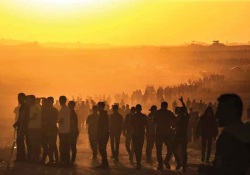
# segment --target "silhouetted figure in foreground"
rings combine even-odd
[[[132,163],[133,160],[134,152],[134,146],[132,140],[132,133],[133,129],[131,123],[131,119],[132,115],[136,114],[135,113],[135,109],[136,110],[134,106],[133,108],[132,106],[131,111],[128,115],[127,113],[124,124],[123,134],[126,138],[125,144],[126,148],[127,151],[129,155],[129,159]]]
[[[90,145],[93,153],[93,157],[92,158],[94,161],[97,157],[98,140],[97,135],[97,129],[98,113],[98,106],[93,106],[92,108],[93,114],[89,115],[86,121],[86,124],[88,124],[88,132]]]
[[[30,142],[32,150],[31,153],[31,162],[35,163],[39,163],[40,158],[41,146],[41,109],[39,105],[35,103],[35,96],[33,95],[29,95],[27,98],[27,102],[29,106],[30,110],[28,127],[29,129],[29,134]]]
[[[212,142],[213,138],[215,140],[218,134],[218,128],[217,123],[212,107],[209,106],[206,110],[205,112],[200,118],[197,128],[197,134],[201,136],[202,144],[202,156],[201,161],[204,162],[205,162],[205,155],[206,147],[207,145],[207,150],[206,163],[209,163],[209,161],[211,153]]]
[[[97,131],[99,147],[99,151],[102,157],[102,165],[98,166],[98,168],[105,169],[107,169],[109,166],[107,158],[107,151],[106,149],[109,138],[109,117],[107,111],[103,110],[105,109],[105,103],[103,102],[99,102],[98,105],[99,113],[98,122]]]
[[[167,155],[166,161],[169,162],[172,152],[174,155],[177,163],[176,170],[177,170],[181,168],[182,165],[183,167],[182,171],[185,172],[186,172],[187,160],[187,148],[188,142],[187,135],[189,120],[190,117],[187,111],[187,109],[184,102],[182,97],[181,96],[180,100],[183,106],[179,108],[176,125],[176,132],[172,148],[170,151],[171,153]],[[182,163],[181,165],[181,161],[177,153],[179,146],[181,147]]]
[[[57,138],[58,130],[57,126],[58,116],[58,110],[53,106],[54,100],[54,98],[52,97],[48,97],[46,101],[46,107],[43,107],[42,110],[42,135],[43,153],[44,151],[43,157],[41,161],[43,163],[45,163],[46,158],[47,154],[49,156],[49,160],[48,164],[53,166],[54,162],[58,163],[59,161],[57,145]],[[55,158],[54,160],[54,156],[55,154]]]
[[[112,110],[113,108],[113,114],[110,115],[110,136],[111,144],[112,158],[115,158],[116,161],[119,161],[118,155],[119,157],[119,152],[120,138],[123,126],[123,117],[118,111],[118,107],[117,105],[113,105]]]
[[[136,157],[137,165],[136,169],[139,170],[141,169],[141,162],[142,152],[144,141],[145,135],[145,131],[147,123],[147,119],[146,115],[141,113],[142,109],[141,105],[137,104],[136,107],[136,112],[135,114],[131,116],[131,124],[133,131],[132,138],[134,146],[135,155]]]
[[[70,110],[70,150],[72,151],[71,156],[72,154],[71,159],[71,164],[72,166],[75,162],[77,151],[76,145],[77,143],[77,139],[79,134],[78,125],[78,117],[74,109],[76,104],[75,103],[74,101],[69,101],[68,106]]]
[[[154,121],[156,124],[156,142],[157,156],[159,167],[158,165],[158,170],[162,170],[163,168],[163,163],[162,152],[163,142],[167,147],[168,150],[166,157],[170,156],[168,154],[171,154],[171,149],[173,142],[174,133],[172,129],[170,129],[174,127],[176,118],[174,114],[169,110],[168,109],[168,103],[166,102],[162,102],[161,105],[161,109],[156,112],[154,116]],[[168,169],[170,169],[171,168],[167,160],[165,163],[165,164]]]
[[[146,134],[147,143],[146,150],[146,162],[148,163],[152,163],[152,152],[155,142],[155,129],[156,129],[154,121],[154,117],[155,113],[157,110],[157,106],[153,105],[149,111],[151,111],[147,117],[147,121]]]
[[[218,99],[219,104],[218,105],[217,111],[215,115],[218,120],[218,126],[224,128],[218,138],[216,145],[216,152],[214,161],[212,166],[208,166],[202,165],[199,167],[199,171],[201,174],[216,175],[241,175],[246,174],[249,167],[250,151],[250,127],[249,123],[245,124],[241,120],[243,108],[243,104],[240,97],[235,94],[223,94]]]
[[[66,105],[66,98],[65,96],[61,96],[59,99],[59,100],[61,107],[60,111],[59,112],[59,129],[60,147],[60,160],[63,165],[68,166],[70,165],[70,127],[70,110]]]
[[[21,105],[19,109],[19,115],[18,119],[13,126],[16,130],[17,128],[17,137],[16,141],[17,147],[16,159],[15,162],[24,162],[31,159],[31,148],[28,129],[29,113],[29,108],[27,104],[26,103],[26,95],[23,93],[19,93],[18,96],[18,101],[20,104]],[[27,148],[27,154],[26,156],[25,145],[24,140],[25,140]]]

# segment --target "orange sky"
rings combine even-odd
[[[98,44],[105,43],[115,45],[172,45],[181,44],[195,40],[210,43],[217,38],[222,42],[246,42],[250,41],[250,1],[209,1],[198,0],[194,1],[184,0],[185,1],[177,0],[112,0],[73,0],[69,3],[70,0],[2,0],[0,3],[0,38],[9,38],[21,40],[27,40],[43,42],[72,42],[93,43]]]

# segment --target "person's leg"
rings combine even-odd
[[[77,152],[76,143],[77,145],[77,137],[78,136],[74,135],[72,136],[71,137],[71,143],[72,157],[71,162],[72,164],[75,163],[76,156]]]
[[[70,141],[71,137],[70,133],[66,133],[68,134],[65,134],[65,162],[66,164],[70,164]]]
[[[49,149],[48,144],[49,140],[48,142],[49,138],[49,134],[45,133],[42,133],[41,138],[41,142],[43,150],[43,155],[41,160],[41,164],[42,162],[44,164],[46,160],[48,153],[49,155]]]
[[[129,155],[131,153],[130,144],[131,144],[131,140],[132,140],[130,135],[127,134],[126,137],[125,146],[128,153]]]
[[[183,157],[183,172],[186,172],[187,162],[187,145],[188,145],[187,141],[184,140],[181,144]]]
[[[151,134],[150,134],[149,138],[148,149],[148,158],[151,163],[152,160],[152,151],[154,147],[155,141],[155,135]]]
[[[110,137],[110,142],[111,146],[112,158],[115,158],[115,154],[114,141],[115,138],[113,134],[111,132]]]
[[[54,161],[54,153],[56,149],[57,151],[56,144],[56,135],[55,133],[51,133],[48,137],[48,141],[49,149],[48,153],[49,157],[49,163],[53,163]]]
[[[173,144],[172,142],[171,150],[174,156],[177,163],[178,168],[176,169],[179,169],[181,165],[181,161],[179,156],[178,151],[180,143],[179,139],[174,139]],[[170,156],[169,160],[171,158]]]
[[[36,129],[36,133],[35,144],[35,150],[34,148],[35,152],[34,155],[35,153],[35,162],[38,163],[40,159],[41,147],[41,130],[40,129]]]
[[[205,158],[206,144],[207,140],[203,138],[201,139],[202,141],[202,156],[201,161],[204,162],[205,162]]]
[[[19,132],[19,130],[17,130],[17,132],[18,136],[16,140],[17,148],[16,158],[16,162],[23,161],[27,160],[26,159],[25,147],[24,140],[24,134],[23,132]]]
[[[209,163],[210,156],[211,154],[212,142],[212,138],[209,138],[208,141],[208,147],[207,152],[206,163]]]
[[[54,141],[55,145],[54,150],[54,154],[56,163],[59,163],[58,148],[57,147],[57,137],[58,135],[56,131],[54,134]]]
[[[59,140],[60,138],[59,142],[59,146],[60,158],[60,162],[63,163],[65,162],[64,149],[64,134],[59,134]]]
[[[174,154],[174,155],[176,158],[178,162],[177,150],[178,146],[178,142],[177,138],[176,140],[174,140],[168,136],[167,135],[164,139],[163,137],[163,141],[167,148],[167,152],[164,162],[167,168],[170,169],[171,169],[169,162],[173,154]]]
[[[115,140],[115,154],[117,160],[119,156],[119,152],[120,138],[120,134],[118,135],[116,135]]]
[[[144,135],[140,135],[142,136],[139,136],[138,141],[138,157],[137,164],[141,165],[139,164],[141,164],[142,153],[144,141],[145,136]]]
[[[29,135],[29,131],[27,130],[25,133],[25,138],[27,150],[27,160],[31,160],[32,148],[30,141]]]
[[[158,136],[156,136],[156,144],[157,156],[159,168],[163,168],[163,163],[162,152],[163,142],[163,138]]]

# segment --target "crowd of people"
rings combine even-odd
[[[119,151],[121,134],[125,136],[125,146],[129,156],[129,161],[133,161],[135,155],[137,171],[141,169],[142,152],[145,138],[146,138],[146,163],[152,163],[152,151],[155,144],[158,163],[158,170],[163,170],[163,164],[167,169],[171,169],[169,161],[173,155],[177,163],[176,170],[182,169],[185,173],[187,169],[187,147],[189,142],[196,142],[201,140],[202,148],[201,161],[208,163],[210,162],[212,140],[216,140],[218,133],[218,126],[224,128],[217,141],[215,159],[212,166],[204,165],[200,166],[199,171],[203,173],[212,174],[226,174],[226,172],[234,172],[230,174],[237,174],[245,172],[249,166],[250,150],[250,133],[249,124],[245,124],[241,121],[243,106],[240,97],[234,94],[226,94],[221,96],[218,100],[218,107],[216,103],[197,103],[194,99],[192,103],[188,98],[185,103],[183,97],[179,98],[182,106],[177,106],[177,103],[173,102],[173,111],[168,109],[168,102],[162,101],[159,110],[156,105],[152,105],[147,116],[142,111],[142,105],[138,104],[134,106],[123,105],[124,102],[118,103],[114,103],[111,108],[107,101],[95,103],[94,100],[84,102],[79,99],[76,101],[68,101],[65,96],[61,96],[54,105],[54,97],[42,98],[37,98],[33,95],[27,95],[20,93],[17,98],[20,105],[18,111],[18,116],[13,126],[17,131],[17,152],[15,162],[28,162],[45,164],[48,155],[49,160],[48,165],[55,165],[70,166],[75,163],[77,151],[76,148],[79,132],[86,122],[88,126],[88,131],[89,141],[93,154],[93,160],[97,159],[98,149],[102,159],[102,164],[96,168],[105,169],[109,168],[107,149],[107,144],[110,139],[112,157],[115,161],[119,161]],[[167,148],[167,154],[163,161],[162,150],[164,144]],[[57,139],[59,134],[59,150],[58,152]],[[42,147],[43,153],[41,158],[40,156]],[[27,148],[26,154],[25,144]]]

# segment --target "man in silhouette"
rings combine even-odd
[[[92,108],[93,114],[89,115],[87,119],[86,124],[88,124],[88,132],[90,145],[93,153],[93,155],[92,159],[95,160],[97,157],[98,139],[97,136],[97,129],[98,113],[98,106],[93,106]]]
[[[125,144],[127,152],[128,152],[129,156],[129,159],[132,163],[133,159],[134,153],[134,148],[132,140],[132,131],[131,120],[131,116],[134,115],[136,110],[134,106],[133,108],[132,106],[131,111],[128,115],[127,113],[124,124],[123,134],[126,138]]]
[[[31,147],[29,137],[28,129],[29,113],[29,108],[27,104],[26,103],[26,95],[23,93],[19,93],[18,96],[18,101],[20,105],[19,114],[18,120],[14,123],[13,127],[16,129],[17,129],[17,137],[16,141],[17,147],[16,159],[15,162],[25,162],[27,158],[29,161],[31,158]],[[28,153],[26,157],[26,155],[24,139],[26,141],[27,151]]]
[[[212,166],[206,166],[202,165],[199,167],[199,171],[201,174],[216,175],[241,175],[246,174],[249,167],[250,151],[250,127],[249,123],[244,124],[241,119],[242,118],[243,104],[241,99],[238,95],[234,94],[223,94],[218,99],[219,104],[215,116],[218,120],[218,126],[224,128],[218,138],[216,145],[216,149],[215,158]]]
[[[107,151],[106,149],[109,138],[109,117],[107,111],[103,110],[105,109],[105,103],[103,102],[98,102],[99,115],[98,119],[97,130],[98,139],[99,147],[99,151],[102,157],[102,165],[98,166],[98,168],[104,169],[108,169],[109,167],[108,161],[107,158]]]
[[[60,160],[63,165],[68,166],[70,165],[70,109],[66,106],[66,102],[67,100],[65,96],[60,96],[59,100],[61,107],[61,108],[59,112],[59,129],[60,147]]]
[[[113,111],[113,114],[110,115],[110,134],[111,144],[112,158],[115,158],[116,161],[119,161],[119,157],[118,159],[119,153],[120,135],[121,135],[123,124],[123,117],[118,111],[118,107],[117,105],[113,105],[112,107]]]
[[[144,144],[145,130],[147,123],[147,118],[145,114],[141,113],[142,109],[141,105],[139,104],[137,104],[136,107],[136,112],[135,114],[131,116],[131,124],[133,132],[132,137],[133,142],[134,146],[135,155],[136,157],[137,165],[136,169],[139,170],[141,169],[141,161],[143,145]]]
[[[182,171],[185,172],[186,172],[187,160],[187,148],[188,142],[187,135],[189,119],[190,117],[187,111],[187,109],[184,102],[182,97],[181,96],[180,100],[182,104],[182,107],[179,108],[176,124],[176,132],[174,140],[172,147],[168,153],[169,153],[166,158],[166,162],[169,162],[170,159],[172,154],[174,154],[177,163],[176,170],[177,170],[181,168],[181,166],[183,166],[183,167]],[[179,146],[181,147],[182,157],[183,165],[182,165],[179,157],[177,153]]]
[[[27,98],[27,102],[29,106],[30,110],[29,117],[29,124],[28,122],[29,134],[30,142],[32,150],[31,157],[31,162],[35,163],[39,163],[41,147],[41,107],[37,104],[35,102],[35,96],[33,95],[29,95]]]
[[[57,163],[59,162],[57,144],[57,138],[58,130],[57,126],[58,116],[58,110],[53,106],[54,100],[54,98],[52,97],[48,97],[46,101],[46,107],[42,109],[42,128],[43,146],[43,153],[44,151],[43,157],[41,161],[43,163],[45,163],[46,158],[47,154],[49,156],[49,160],[48,165],[53,165],[55,161]],[[54,160],[54,156],[55,154],[55,158]]]
[[[77,151],[76,146],[77,142],[77,138],[79,134],[78,125],[78,117],[74,109],[76,104],[75,103],[74,101],[69,101],[68,106],[70,110],[70,148],[72,152],[71,160],[71,164],[72,166],[75,162]]]
[[[168,109],[168,103],[166,102],[162,102],[161,105],[161,109],[156,112],[154,116],[154,121],[156,125],[156,142],[157,156],[159,167],[158,165],[158,170],[162,170],[163,168],[163,163],[162,152],[163,142],[167,147],[168,151],[167,158],[170,151],[168,150],[170,150],[172,145],[174,133],[172,129],[174,127],[176,118],[174,114],[169,110]],[[165,162],[166,167],[169,169],[171,168],[168,162]]]
[[[193,139],[193,142],[196,142],[198,138],[197,139],[196,130],[198,124],[199,118],[199,112],[197,111],[193,111],[192,107],[191,109],[190,107],[189,112],[190,118],[188,130],[188,142],[191,142]]]
[[[174,113],[176,106],[177,108],[177,103],[175,99],[172,105],[173,107],[173,111]]]
[[[147,141],[146,152],[146,162],[148,163],[152,163],[152,152],[155,142],[155,129],[154,116],[157,110],[157,106],[153,105],[150,109],[149,112],[150,110],[149,116],[148,114],[147,119],[146,136]]]

